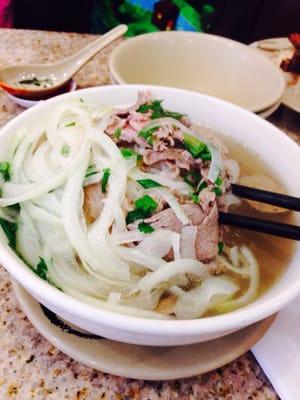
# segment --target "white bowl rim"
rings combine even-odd
[[[22,262],[12,250],[5,246],[0,242],[0,261],[8,272],[23,286],[30,292],[42,299],[52,299],[48,302],[58,309],[63,308],[65,312],[71,315],[75,313],[78,317],[95,323],[104,324],[112,328],[131,331],[137,334],[144,334],[158,336],[162,334],[177,337],[187,334],[191,336],[195,335],[227,330],[235,330],[263,319],[278,311],[299,295],[300,291],[300,277],[286,289],[269,299],[265,299],[261,304],[252,303],[245,307],[226,314],[190,320],[164,320],[150,319],[122,314],[102,309],[79,300],[63,292],[41,279]],[[67,93],[54,97],[31,108],[20,114],[7,123],[0,131],[0,140],[5,131],[12,129],[16,121],[26,120],[29,115],[43,110],[46,105],[57,102],[64,98],[79,98],[86,93],[124,90],[129,89],[154,91],[158,89],[165,90],[177,95],[189,93],[220,104],[225,107],[235,108],[237,112],[245,114],[247,118],[259,120],[260,125],[271,127],[274,135],[280,135],[288,144],[296,147],[300,154],[300,148],[293,140],[269,122],[250,112],[240,107],[223,100],[210,96],[182,89],[151,85],[135,85],[109,85],[82,89],[71,93]]]
[[[121,43],[114,49],[110,55],[108,64],[110,72],[114,80],[119,84],[129,84],[121,76],[117,69],[116,60],[122,50],[127,47],[133,45],[131,44],[141,42],[145,39],[157,36],[168,36],[183,35],[189,37],[195,37],[200,35],[209,38],[209,39],[229,44],[238,48],[241,48],[245,51],[253,52],[257,58],[260,58],[263,63],[267,63],[277,76],[280,83],[277,92],[270,100],[260,103],[254,107],[248,108],[249,111],[255,112],[259,112],[270,107],[273,104],[281,100],[286,87],[286,84],[282,73],[269,59],[252,47],[240,42],[221,36],[201,32],[179,31],[161,31],[157,32],[145,33],[126,40]]]

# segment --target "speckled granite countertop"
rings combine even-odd
[[[56,349],[37,332],[19,308],[11,288],[8,274],[0,266],[0,399],[37,400],[61,400],[65,399],[76,400],[125,400],[133,399],[137,400],[178,399],[186,400],[223,399],[231,400],[279,399],[252,354],[248,353],[224,367],[210,373],[192,378],[170,382],[151,382],[130,380],[105,374],[79,364]],[[33,31],[11,30],[1,29],[0,34],[0,66],[19,63],[50,62],[67,56],[95,38],[91,35]],[[79,87],[87,87],[109,83],[107,58],[114,45],[97,56],[78,73],[75,78]],[[296,140],[300,142],[300,128],[300,116],[284,108],[280,108],[270,120],[285,131]],[[23,110],[14,104],[0,90],[0,127]]]

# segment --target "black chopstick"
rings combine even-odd
[[[288,224],[271,221],[264,220],[251,217],[243,216],[229,213],[219,212],[219,220],[220,224],[222,224],[237,227],[268,234],[275,236],[283,237],[294,240],[300,240],[300,227]]]
[[[237,196],[248,199],[269,204],[296,211],[300,211],[300,199],[298,198],[286,195],[253,188],[237,184],[232,184],[232,193]]]

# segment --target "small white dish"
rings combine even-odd
[[[261,112],[257,113],[257,115],[265,119],[266,119],[274,113],[279,107],[281,103],[281,101],[279,101],[270,107],[266,109]]]
[[[31,100],[23,98],[18,97],[11,94],[7,92],[5,92],[8,97],[18,105],[26,109],[38,104],[39,103],[46,100]],[[67,89],[62,92],[59,92],[59,94],[75,91],[77,86],[76,82],[72,79],[71,79],[69,84],[68,85]]]
[[[250,44],[250,47],[256,48],[258,50],[272,61],[279,69],[281,61],[292,56],[293,52],[293,47],[288,38],[283,37],[281,38],[274,38],[261,40]],[[300,112],[300,76],[299,74],[298,79],[294,79],[291,73],[282,72],[286,81],[286,88],[282,97],[282,102],[284,105],[297,112]]]
[[[48,310],[44,308],[15,281],[13,281],[14,292],[23,311],[38,331],[51,343],[60,350],[74,359],[88,366],[108,373],[133,379],[154,380],[162,380],[177,379],[201,374],[220,367],[235,359],[250,349],[267,331],[274,320],[273,316],[237,332],[219,339],[205,343],[185,346],[167,347],[161,347],[130,345],[86,334],[73,326],[69,326]]]
[[[285,84],[282,74],[270,62],[244,44],[222,37],[208,34],[176,31],[178,32],[160,32],[141,35],[123,42],[112,52],[109,61],[109,65],[112,82],[120,84],[129,84],[136,83],[161,85],[191,90],[211,95],[231,102],[254,112],[258,112],[271,106],[281,98],[285,88]]]

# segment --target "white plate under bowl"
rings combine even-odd
[[[254,112],[258,112],[269,107],[281,98],[285,88],[285,84],[282,74],[268,61],[257,52],[243,44],[223,37],[202,33],[178,32],[163,32],[144,34],[122,42],[110,55],[109,65],[112,81],[119,84],[130,83],[139,83],[161,85],[187,89],[211,95],[231,102]]]
[[[41,305],[22,288],[16,281],[12,280],[14,292],[23,311],[37,330],[51,343],[60,350],[74,359],[92,368],[116,375],[134,379],[153,380],[162,380],[177,379],[201,374],[220,367],[235,359],[250,349],[266,332],[274,320],[274,315],[268,318],[232,334],[219,339],[204,343],[185,346],[167,347],[159,347],[131,345],[106,339],[92,335],[86,334],[81,330],[67,324]]]
[[[282,37],[284,38],[273,38],[261,40],[250,44],[250,48],[251,47],[255,48],[270,59],[273,63],[279,67],[282,60],[291,57],[293,53],[293,47],[288,38]],[[283,72],[287,85],[282,98],[282,102],[284,105],[297,112],[300,112],[300,74],[297,79],[293,80],[292,74]]]

